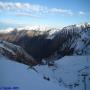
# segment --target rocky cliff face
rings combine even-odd
[[[0,33],[0,39],[3,40],[4,40],[8,42],[13,43],[12,46],[15,45],[19,45],[17,46],[23,47],[19,49],[22,49],[23,48],[24,51],[28,53],[28,55],[32,56],[35,60],[35,61],[39,62],[43,59],[55,60],[55,59],[63,57],[67,55],[90,55],[90,24],[88,23],[85,24],[77,25],[73,25],[65,27],[61,29],[49,29],[45,31],[33,30],[26,30],[22,29],[22,30],[15,29],[7,33]],[[11,47],[10,49],[12,50]]]
[[[0,54],[9,58],[13,60],[13,61],[17,61],[17,62],[25,64],[30,66],[37,65],[37,63],[33,57],[27,54],[25,50],[19,46],[15,45],[11,43],[9,43],[5,41],[0,40]]]

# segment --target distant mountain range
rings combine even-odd
[[[61,28],[63,29],[51,28],[28,28],[24,28],[18,29],[18,28],[10,30],[11,31],[5,32],[7,31],[0,32],[0,52],[2,55],[6,55],[6,57],[15,59],[16,60],[22,63],[24,59],[27,61],[27,63],[26,62],[23,64],[27,64],[28,66],[28,60],[32,61],[30,63],[29,61],[30,65],[35,65],[39,63],[42,63],[43,58],[44,59],[48,62],[54,60],[56,60],[68,55],[68,56],[75,55],[90,55],[90,23],[84,23],[86,24],[76,25],[71,25],[69,26]],[[14,52],[14,54],[17,56],[13,56],[13,53]],[[1,46],[5,45],[4,46],[4,47]],[[13,52],[12,52],[10,51],[14,51]]]

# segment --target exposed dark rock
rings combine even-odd
[[[80,38],[82,38],[82,35],[82,34],[86,33],[90,31],[90,25],[88,24],[84,24],[86,25],[82,25],[79,27],[75,26],[77,25],[73,25],[66,27],[65,27],[62,29],[50,35],[51,34],[49,34],[51,30],[46,31],[42,31],[28,30],[21,30],[19,31],[16,29],[11,32],[7,33],[0,33],[0,39],[5,40],[12,43],[20,46],[30,55],[35,58],[36,61],[41,62],[42,59],[45,58],[51,58],[55,59],[60,58],[66,55],[71,55],[75,53],[76,54],[77,54],[82,51],[83,52],[85,52],[85,48],[82,50],[77,49],[77,41],[81,39]],[[87,47],[89,46],[90,40],[88,39],[84,39],[84,40],[82,39],[82,43],[83,42],[85,43],[84,46]],[[51,38],[52,37],[54,38]]]
[[[38,62],[30,55],[21,47],[10,43],[4,41],[0,41],[0,54],[4,56],[5,56],[13,61],[14,61],[25,64],[29,66],[33,66],[38,64]]]

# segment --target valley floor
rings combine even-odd
[[[38,71],[36,72],[31,69],[27,69],[28,67],[26,65],[20,64],[16,62],[10,61],[6,58],[4,57],[0,57],[0,90],[84,90],[85,86],[84,83],[84,76],[81,75],[83,74],[87,74],[88,76],[87,75],[85,79],[86,81],[86,90],[90,90],[90,56],[65,56],[65,57],[59,60],[55,61],[55,65],[54,66],[42,65],[37,66],[34,68]],[[5,88],[9,88],[10,89],[5,89]],[[49,80],[46,79],[49,78]]]

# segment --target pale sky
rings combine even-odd
[[[90,10],[89,6],[90,4],[90,0],[0,0],[0,24],[1,24],[0,26],[2,26],[2,24],[9,25],[23,25],[21,24],[26,25],[49,25],[60,26],[74,24],[88,22],[90,22]]]

